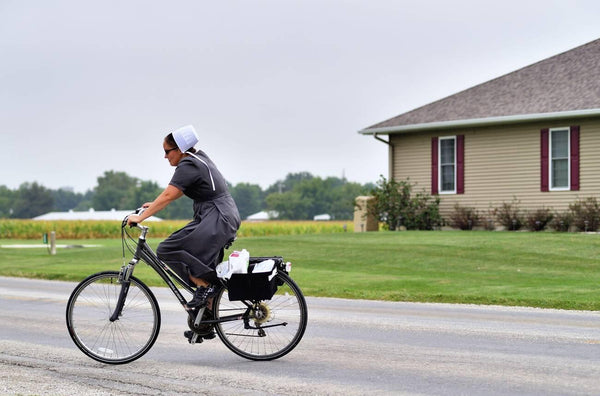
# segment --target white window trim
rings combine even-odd
[[[549,159],[548,164],[549,169],[548,172],[549,178],[548,182],[550,191],[570,191],[571,187],[571,150],[570,127],[561,127],[559,128],[553,128],[549,129],[548,155]],[[552,151],[552,132],[565,131],[567,132],[567,187],[553,187],[553,177],[552,166],[553,162]]]
[[[456,186],[457,188],[457,158],[456,153],[457,147],[457,142],[456,136],[448,136],[444,137],[439,137],[438,140],[438,188],[439,194],[457,194]],[[442,140],[454,140],[454,190],[442,190],[442,164],[441,157],[442,151],[441,144]]]

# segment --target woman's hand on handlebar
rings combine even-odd
[[[145,218],[141,218],[143,217],[141,216],[145,210],[148,206],[145,206],[148,204],[144,204],[141,208],[138,208],[135,212],[135,213],[130,214],[127,218],[127,225],[130,226],[134,226],[142,222]]]
[[[137,224],[142,222],[143,220],[141,216],[136,214],[132,214],[128,216],[127,221],[127,225],[130,226],[134,226]]]

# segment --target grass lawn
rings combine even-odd
[[[292,275],[306,295],[384,300],[515,305],[572,309],[600,310],[600,263],[597,258],[600,251],[600,234],[455,231],[429,232],[402,232],[348,233],[239,238],[234,245],[235,249],[247,248],[253,256],[280,255],[293,263]],[[0,275],[29,277],[78,281],[91,273],[111,269],[118,270],[123,262],[120,240],[104,239],[79,241],[58,241],[62,244],[98,244],[102,247],[59,249],[57,255],[51,257],[45,249],[18,249],[0,248]],[[161,285],[160,280],[146,265],[139,265],[135,275],[152,285]],[[35,241],[0,240],[0,245],[40,243]],[[159,240],[150,240],[151,246],[156,247]]]

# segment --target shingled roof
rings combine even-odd
[[[499,123],[504,119],[518,120],[529,119],[531,115],[543,116],[556,115],[562,113],[592,114],[596,115],[600,114],[600,39],[541,61],[419,108],[397,116],[362,130],[361,133],[390,133],[401,131],[424,129],[426,125],[458,125],[473,124],[476,119],[481,123],[486,120],[495,120]]]

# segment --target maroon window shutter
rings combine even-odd
[[[456,172],[457,172],[456,176],[457,184],[456,188],[457,194],[464,194],[464,135],[457,135],[456,140],[456,149],[457,161],[456,163],[457,167]]]
[[[549,191],[549,129],[541,129],[541,191],[544,192]]]
[[[578,191],[580,187],[579,178],[579,138],[580,126],[570,126],[570,145],[571,157],[570,159],[571,163],[570,176],[570,180],[571,184],[570,189],[574,191]]]
[[[438,194],[438,138],[433,136],[431,143],[431,194],[433,195]]]

